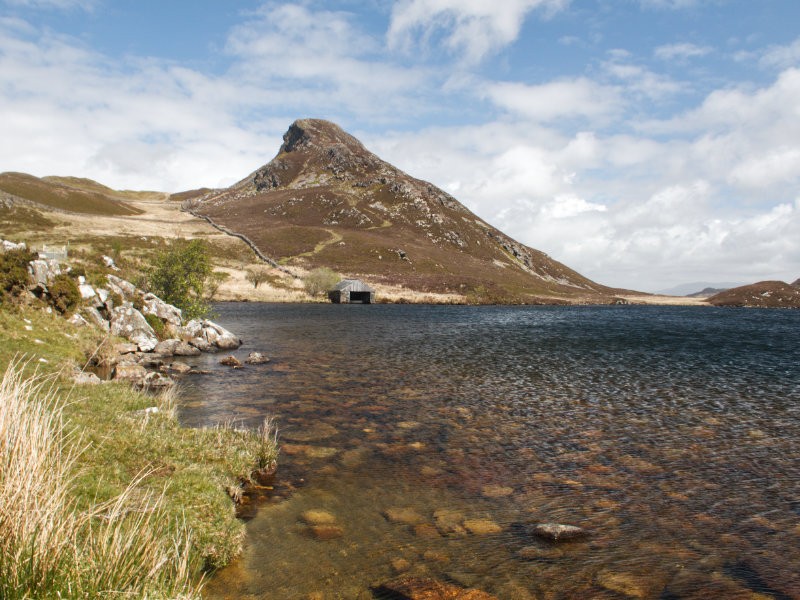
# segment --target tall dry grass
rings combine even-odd
[[[107,596],[177,598],[199,598],[199,584],[193,581],[194,566],[190,564],[190,534],[181,524],[170,525],[162,507],[162,497],[140,491],[141,475],[121,495],[111,501],[97,504],[87,511],[78,511],[70,495],[79,451],[76,440],[65,429],[61,406],[49,379],[21,376],[24,365],[14,360],[6,370],[0,384],[0,598],[87,598]]]

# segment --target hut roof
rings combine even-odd
[[[346,290],[352,292],[374,292],[374,290],[366,284],[360,280],[354,279],[345,279],[335,285],[332,291],[344,291]]]

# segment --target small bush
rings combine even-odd
[[[256,290],[262,283],[266,282],[269,278],[269,271],[264,268],[251,268],[246,271],[246,277],[247,281],[253,284]]]
[[[49,300],[51,305],[62,314],[67,314],[80,304],[81,298],[80,291],[76,282],[70,276],[61,274],[55,277],[52,283],[48,284]]]
[[[144,315],[145,319],[154,331],[159,340],[164,340],[166,335],[166,328],[164,323],[158,316],[154,314],[149,313]]]
[[[338,274],[326,267],[322,267],[312,270],[303,280],[304,286],[308,294],[313,297],[325,293],[331,289],[339,282],[340,278]]]
[[[202,240],[180,241],[173,247],[157,256],[153,268],[148,274],[150,290],[166,302],[180,308],[187,320],[206,316],[211,310],[206,300],[205,291],[206,282],[212,271],[208,247]]]
[[[15,250],[0,254],[0,296],[18,296],[25,290],[29,282],[29,274],[27,270],[28,263],[38,257],[35,254],[27,250]]]

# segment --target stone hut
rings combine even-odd
[[[359,280],[351,279],[344,279],[328,292],[328,296],[331,302],[336,303],[357,303],[370,304],[374,302],[375,296],[375,291],[363,282]]]

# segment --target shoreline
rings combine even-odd
[[[131,533],[168,547],[170,539],[186,528],[186,553],[182,558],[190,569],[192,586],[203,580],[203,574],[222,568],[241,553],[246,526],[237,513],[237,500],[258,495],[260,482],[254,481],[259,459],[259,438],[253,430],[236,429],[235,425],[196,429],[182,426],[177,419],[175,393],[153,396],[135,390],[127,383],[113,382],[77,384],[72,377],[86,362],[86,357],[102,343],[103,334],[95,328],[74,326],[62,317],[34,307],[4,306],[0,308],[0,358],[4,370],[14,364],[20,378],[51,381],[49,386],[69,435],[63,438],[65,453],[76,455],[65,486],[67,500],[77,514],[102,514],[105,505],[128,493],[134,504],[120,514],[138,514],[137,503],[143,498],[159,498],[162,521],[156,524],[143,523]],[[146,580],[144,596],[161,596],[158,588],[149,588]],[[44,591],[45,595],[56,595],[57,590]]]

